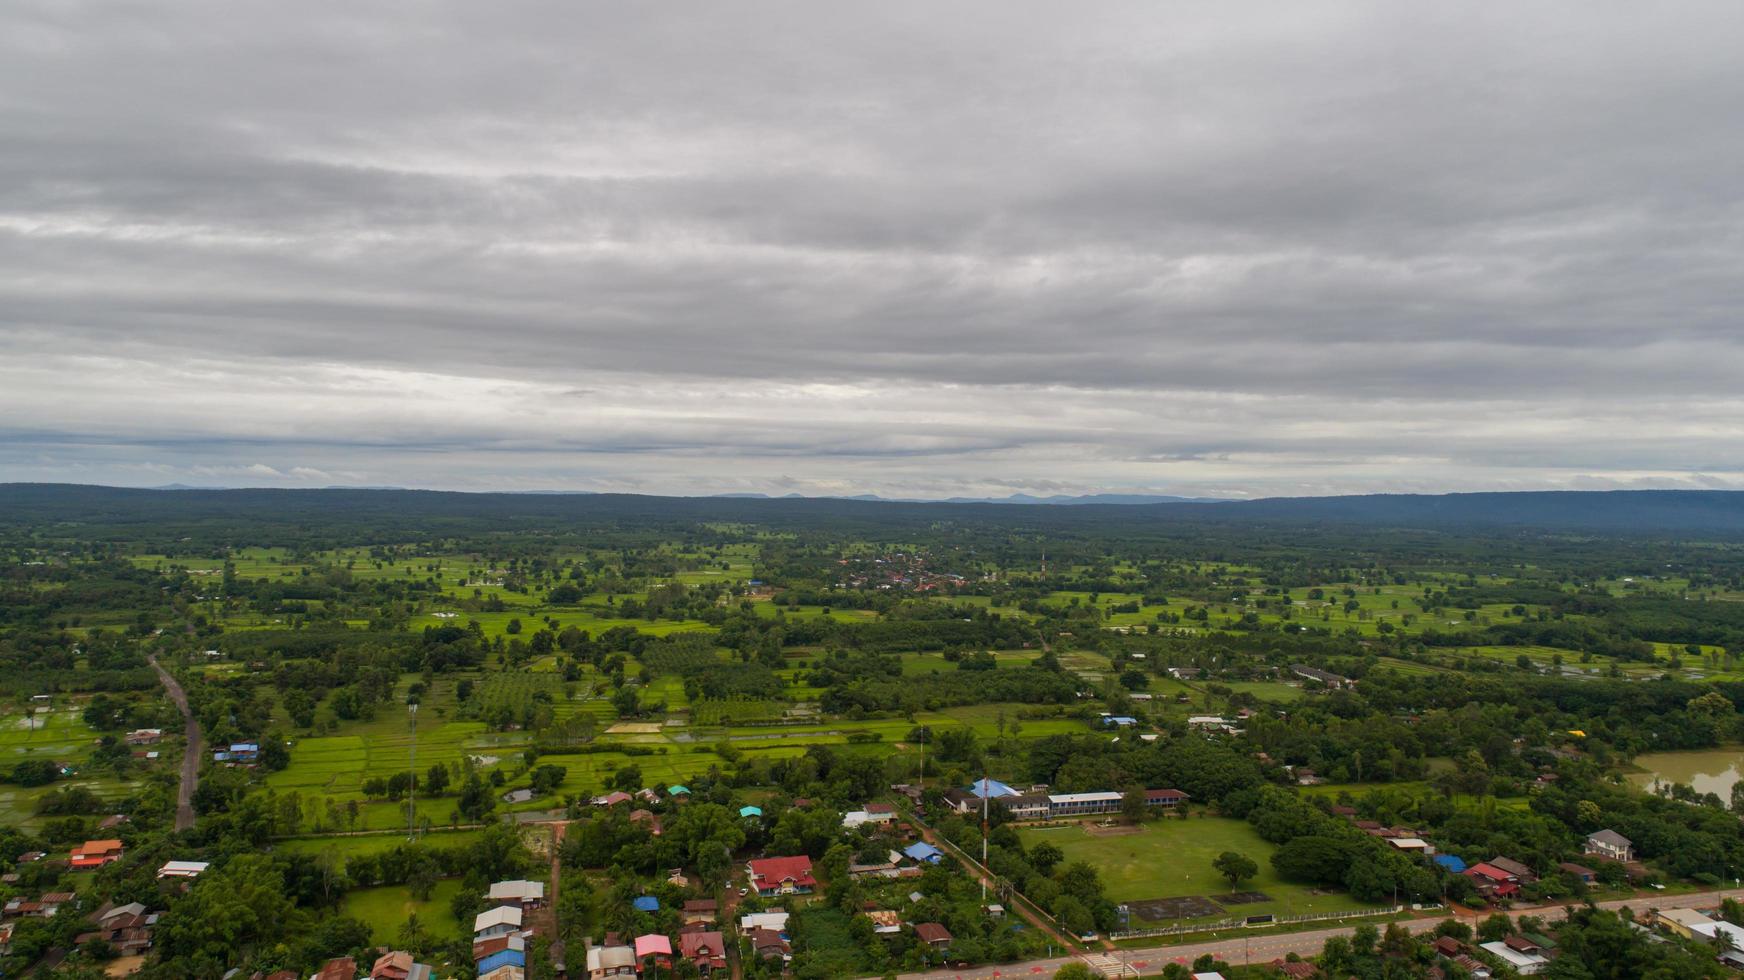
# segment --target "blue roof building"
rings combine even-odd
[[[763,812],[760,807],[752,805],[742,806],[738,814],[742,818],[763,816]]]
[[[1104,715],[1101,719],[1104,726],[1111,726],[1126,727],[1133,726],[1138,724],[1137,719],[1129,716],[1122,716]]]
[[[942,859],[942,853],[937,847],[925,842],[917,842],[904,849],[903,853],[909,858],[918,862],[931,863],[937,864]]]
[[[486,975],[492,971],[507,966],[512,966],[525,969],[525,953],[519,950],[504,949],[477,961],[476,968],[477,975],[482,976]]]
[[[995,798],[1008,797],[1020,795],[1015,789],[999,781],[984,778],[971,785],[969,792],[978,797],[985,798]]]
[[[1467,868],[1466,863],[1457,856],[1449,854],[1438,854],[1432,860],[1438,865],[1452,873],[1463,873]]]
[[[641,896],[633,900],[632,905],[635,910],[639,912],[655,912],[659,910],[660,906],[659,900],[653,896]]]
[[[668,794],[672,796],[681,795],[689,795],[690,791],[686,786],[680,785],[673,785],[668,788]]]

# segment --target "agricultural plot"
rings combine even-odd
[[[1242,882],[1241,890],[1262,893],[1267,901],[1242,903],[1229,909],[1230,914],[1251,915],[1265,914],[1284,915],[1355,910],[1363,906],[1343,893],[1326,892],[1282,880],[1268,863],[1275,847],[1263,839],[1244,821],[1213,817],[1183,818],[1144,823],[1137,832],[1097,835],[1078,825],[1059,828],[1032,828],[1019,831],[1026,848],[1047,841],[1063,851],[1067,861],[1085,861],[1097,868],[1110,900],[1126,903],[1165,899],[1201,898],[1214,902],[1231,891],[1228,881],[1213,871],[1212,862],[1222,851],[1236,851],[1253,859],[1261,868],[1255,878]],[[1200,917],[1221,917],[1222,912],[1212,912]],[[1134,926],[1147,925],[1135,917]]]
[[[343,860],[353,856],[381,853],[406,844],[406,836],[402,828],[393,832],[374,834],[343,836],[309,836],[276,841],[273,845],[274,850],[281,853],[313,856],[331,854]],[[436,847],[448,848],[465,846],[478,839],[483,833],[478,830],[438,831],[419,836],[420,842]]]

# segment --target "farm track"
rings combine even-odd
[[[151,655],[148,660],[163,684],[170,698],[177,706],[185,720],[185,748],[181,769],[176,818],[174,826],[177,831],[191,829],[196,821],[191,799],[197,787],[199,764],[203,749],[201,727],[191,712],[186,694],[179,682]]]

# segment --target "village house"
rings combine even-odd
[[[1698,934],[1697,930],[1711,924],[1713,920],[1695,909],[1685,908],[1660,909],[1655,915],[1658,924],[1679,937],[1686,939],[1694,938]]]
[[[1635,860],[1635,853],[1632,841],[1613,830],[1607,828],[1594,833],[1587,837],[1584,849],[1585,854],[1598,856],[1625,863]]]
[[[141,955],[151,948],[153,931],[159,917],[158,912],[149,912],[142,903],[130,903],[120,906],[100,908],[94,918],[98,928],[91,932],[81,934],[75,937],[75,944],[98,940],[106,942],[122,956]]]
[[[935,923],[921,923],[914,926],[915,935],[918,941],[936,950],[947,950],[955,937],[942,925]]]
[[[751,885],[764,897],[785,894],[809,894],[815,889],[817,881],[813,878],[810,857],[803,856],[768,858],[750,861],[747,868]]]
[[[630,815],[630,821],[644,829],[653,836],[661,836],[663,829],[663,823],[659,816],[646,809],[636,809]]]
[[[673,951],[669,937],[657,934],[647,934],[634,938],[635,961],[640,965],[646,966],[651,965],[662,970],[670,970],[673,960]]]
[[[943,852],[933,845],[925,842],[917,842],[904,849],[903,854],[908,858],[919,863],[936,864],[942,860]]]
[[[901,915],[893,910],[871,909],[864,913],[873,926],[873,934],[886,936],[899,934],[902,927]]]
[[[759,913],[748,913],[742,916],[739,921],[740,932],[748,932],[758,929],[765,929],[786,936],[789,913],[779,909],[773,909]]]
[[[866,825],[883,826],[894,822],[896,815],[893,809],[887,804],[868,804],[864,809],[851,811],[844,814],[842,821],[843,828],[851,830]]]
[[[522,925],[523,918],[521,908],[514,906],[499,906],[478,914],[475,918],[473,930],[474,941],[519,931]]]
[[[1537,881],[1538,877],[1532,869],[1521,863],[1502,856],[1492,857],[1488,863],[1492,866],[1500,869],[1510,875],[1512,879],[1522,884],[1529,884]]]
[[[610,945],[596,946],[590,943],[587,948],[585,960],[588,980],[606,980],[604,978],[636,976],[638,968],[634,950],[631,946],[619,943]]]
[[[508,880],[494,883],[489,887],[488,898],[489,902],[496,905],[510,905],[520,908],[524,913],[535,910],[544,906],[545,886],[543,882],[523,880]]]
[[[682,908],[682,921],[684,925],[700,924],[713,925],[717,921],[718,903],[713,899],[697,899],[684,901]]]
[[[726,969],[725,946],[722,934],[716,931],[681,932],[679,939],[681,956],[692,963],[700,974],[705,976],[710,975],[713,971]]]
[[[526,964],[525,950],[505,949],[491,954],[476,962],[475,969],[479,977],[491,976],[506,968],[518,971],[524,971]]]
[[[100,867],[113,861],[118,860],[123,856],[124,848],[122,841],[115,839],[89,840],[70,853],[70,866],[76,869]]]
[[[390,951],[379,956],[371,968],[370,980],[433,980],[433,972],[430,966],[415,962],[412,953],[405,951]]]
[[[156,877],[160,879],[170,878],[193,879],[204,873],[209,867],[209,862],[185,861],[173,860],[165,863],[158,871]]]
[[[1463,873],[1471,881],[1484,898],[1508,898],[1518,893],[1520,883],[1518,878],[1488,862],[1481,862],[1466,869]]]
[[[251,767],[257,763],[260,749],[258,743],[248,742],[230,743],[227,749],[214,752],[213,757],[214,761],[225,763],[228,767]]]
[[[520,933],[509,933],[478,940],[473,943],[472,955],[475,962],[483,960],[496,953],[505,950],[513,950],[525,952],[525,939]]]
[[[141,746],[158,744],[164,738],[162,729],[150,728],[152,729],[140,729],[129,732],[125,737],[126,744],[130,746]]]
[[[1329,688],[1340,689],[1351,686],[1355,683],[1349,679],[1333,673],[1304,664],[1293,664],[1290,669],[1293,674],[1301,678],[1318,682]]]
[[[1520,936],[1508,936],[1505,941],[1482,943],[1480,948],[1506,963],[1521,975],[1533,975],[1541,972],[1549,965],[1550,961],[1537,944]]]
[[[1571,876],[1581,882],[1591,884],[1596,880],[1596,872],[1589,868],[1570,862],[1562,862],[1557,866],[1560,871]]]
[[[791,946],[787,938],[772,930],[758,928],[746,933],[755,956],[766,961],[778,959],[784,963],[792,961]]]
[[[312,976],[310,980],[355,980],[358,970],[356,962],[352,957],[347,956],[330,959]]]

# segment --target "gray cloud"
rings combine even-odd
[[[1734,375],[1744,360],[1744,209],[1735,161],[1744,158],[1744,16],[1719,1],[1638,10],[1566,4],[1492,10],[1378,3],[1170,6],[753,4],[733,10],[554,3],[373,7],[171,2],[130,8],[26,1],[0,12],[0,479],[587,488],[688,492],[753,489],[930,494],[1144,488],[1233,494],[1744,483],[1744,430]]]

